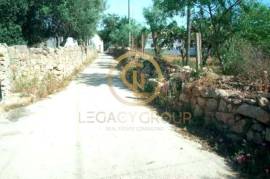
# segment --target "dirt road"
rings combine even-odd
[[[107,178],[151,178],[155,179],[162,178],[166,179],[183,178],[234,178],[234,174],[224,160],[216,154],[204,150],[200,144],[185,138],[174,130],[173,126],[159,118],[154,110],[145,106],[129,106],[118,101],[108,88],[107,77],[110,66],[114,61],[110,56],[100,55],[100,57],[83,72],[63,91],[32,105],[11,112],[5,115],[4,119],[0,119],[0,179],[84,179]],[[123,86],[119,79],[115,78],[113,82],[113,88],[118,95],[131,100],[135,100],[133,94]]]

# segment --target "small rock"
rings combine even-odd
[[[258,97],[257,100],[260,107],[264,107],[263,108],[268,106],[269,104],[269,100],[267,98],[263,97]]]
[[[246,121],[245,120],[241,120],[239,121],[238,121],[232,126],[231,130],[236,133],[240,134],[244,132],[244,128],[246,124]]]
[[[242,102],[242,100],[240,99],[232,99],[232,103],[235,105],[240,105]]]

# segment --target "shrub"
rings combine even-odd
[[[224,74],[229,75],[233,75],[242,77],[249,80],[257,80],[262,78],[263,76],[263,71],[268,71],[269,74],[270,70],[270,64],[269,57],[263,53],[263,52],[258,49],[254,47],[248,42],[240,38],[235,37],[237,38],[233,38],[227,42],[222,50],[223,50],[223,70]]]

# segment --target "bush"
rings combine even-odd
[[[249,80],[257,80],[261,79],[263,75],[263,71],[268,71],[269,74],[270,70],[270,62],[268,57],[263,52],[258,49],[254,47],[248,42],[240,38],[235,37],[237,38],[232,38],[231,40],[227,41],[223,49],[223,70],[224,74],[229,75],[233,75],[242,77]]]

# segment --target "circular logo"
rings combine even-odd
[[[146,73],[141,71],[144,67],[144,65],[140,59],[147,61],[154,67],[155,73],[157,76],[157,81],[163,81],[163,76],[159,65],[156,61],[153,56],[142,53],[140,52],[130,51],[125,54],[117,58],[117,63],[111,68],[109,73],[108,80],[109,86],[112,93],[119,101],[126,104],[133,105],[146,104],[151,102],[159,95],[160,91],[160,85],[156,85],[151,93],[147,92],[143,92],[147,81],[146,77],[151,75]],[[120,75],[119,76],[124,85],[134,93],[134,96],[139,99],[134,101],[134,100],[130,101],[126,99],[122,96],[120,96],[114,88],[113,80],[114,72],[117,71],[117,66],[119,65],[122,67],[120,71]],[[130,77],[129,79],[126,77]]]

